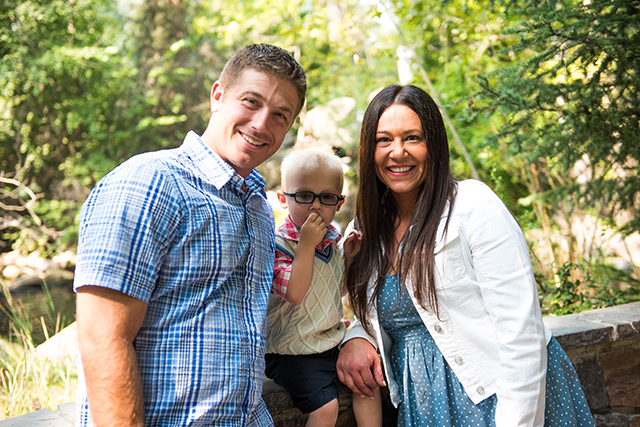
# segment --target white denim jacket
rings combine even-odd
[[[435,276],[437,296],[440,309],[440,319],[420,306],[415,299],[412,285],[409,281],[405,282],[415,307],[446,360],[457,376],[471,400],[476,404],[493,395],[497,394],[496,426],[543,426],[547,361],[546,346],[552,336],[550,330],[543,324],[535,281],[527,245],[520,227],[507,208],[488,186],[474,179],[458,182],[458,192],[446,235],[442,236],[447,213],[441,219],[435,250],[436,272]],[[343,342],[358,337],[367,338],[383,355],[383,363],[393,404],[397,406],[399,402],[398,386],[391,368],[390,353],[393,340],[379,325],[375,305],[368,318],[375,335],[369,337],[357,320],[347,333]],[[370,282],[369,295],[374,291]]]

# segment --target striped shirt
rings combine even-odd
[[[137,155],[113,170],[94,189],[82,208],[74,289],[87,285],[111,288],[146,302],[148,306],[142,326],[134,342],[145,396],[145,426],[273,426],[272,420],[261,397],[264,368],[264,346],[267,302],[273,273],[275,245],[273,212],[266,198],[263,179],[254,169],[245,181],[193,132],[189,132],[180,148]],[[78,393],[79,426],[92,426],[84,385],[81,378]]]

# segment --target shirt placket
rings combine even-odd
[[[263,330],[265,326],[267,300],[270,287],[270,280],[267,280],[268,273],[272,268],[274,254],[264,253],[269,247],[268,236],[264,235],[269,223],[265,218],[264,198],[259,193],[249,190],[244,194],[245,218],[245,225],[250,241],[248,249],[247,281],[244,291],[245,311],[245,319],[250,343],[249,350],[249,358],[253,373],[261,375],[249,384],[250,389],[249,394],[254,396],[254,402],[260,401],[263,365],[264,343]],[[266,260],[271,259],[271,264]]]

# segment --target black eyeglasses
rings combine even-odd
[[[344,196],[331,193],[326,193],[316,194],[312,192],[308,191],[302,191],[294,193],[290,193],[282,192],[286,196],[293,197],[297,203],[302,204],[312,204],[317,197],[322,205],[331,206],[336,206],[340,201],[344,200]]]

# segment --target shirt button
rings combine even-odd
[[[463,359],[459,356],[458,356],[454,358],[455,363],[459,365],[462,365],[463,361]]]
[[[442,329],[440,325],[436,325],[434,328],[436,332],[441,333],[442,333]]]
[[[485,391],[483,387],[481,386],[479,387],[478,387],[476,391],[480,395],[484,394]]]

